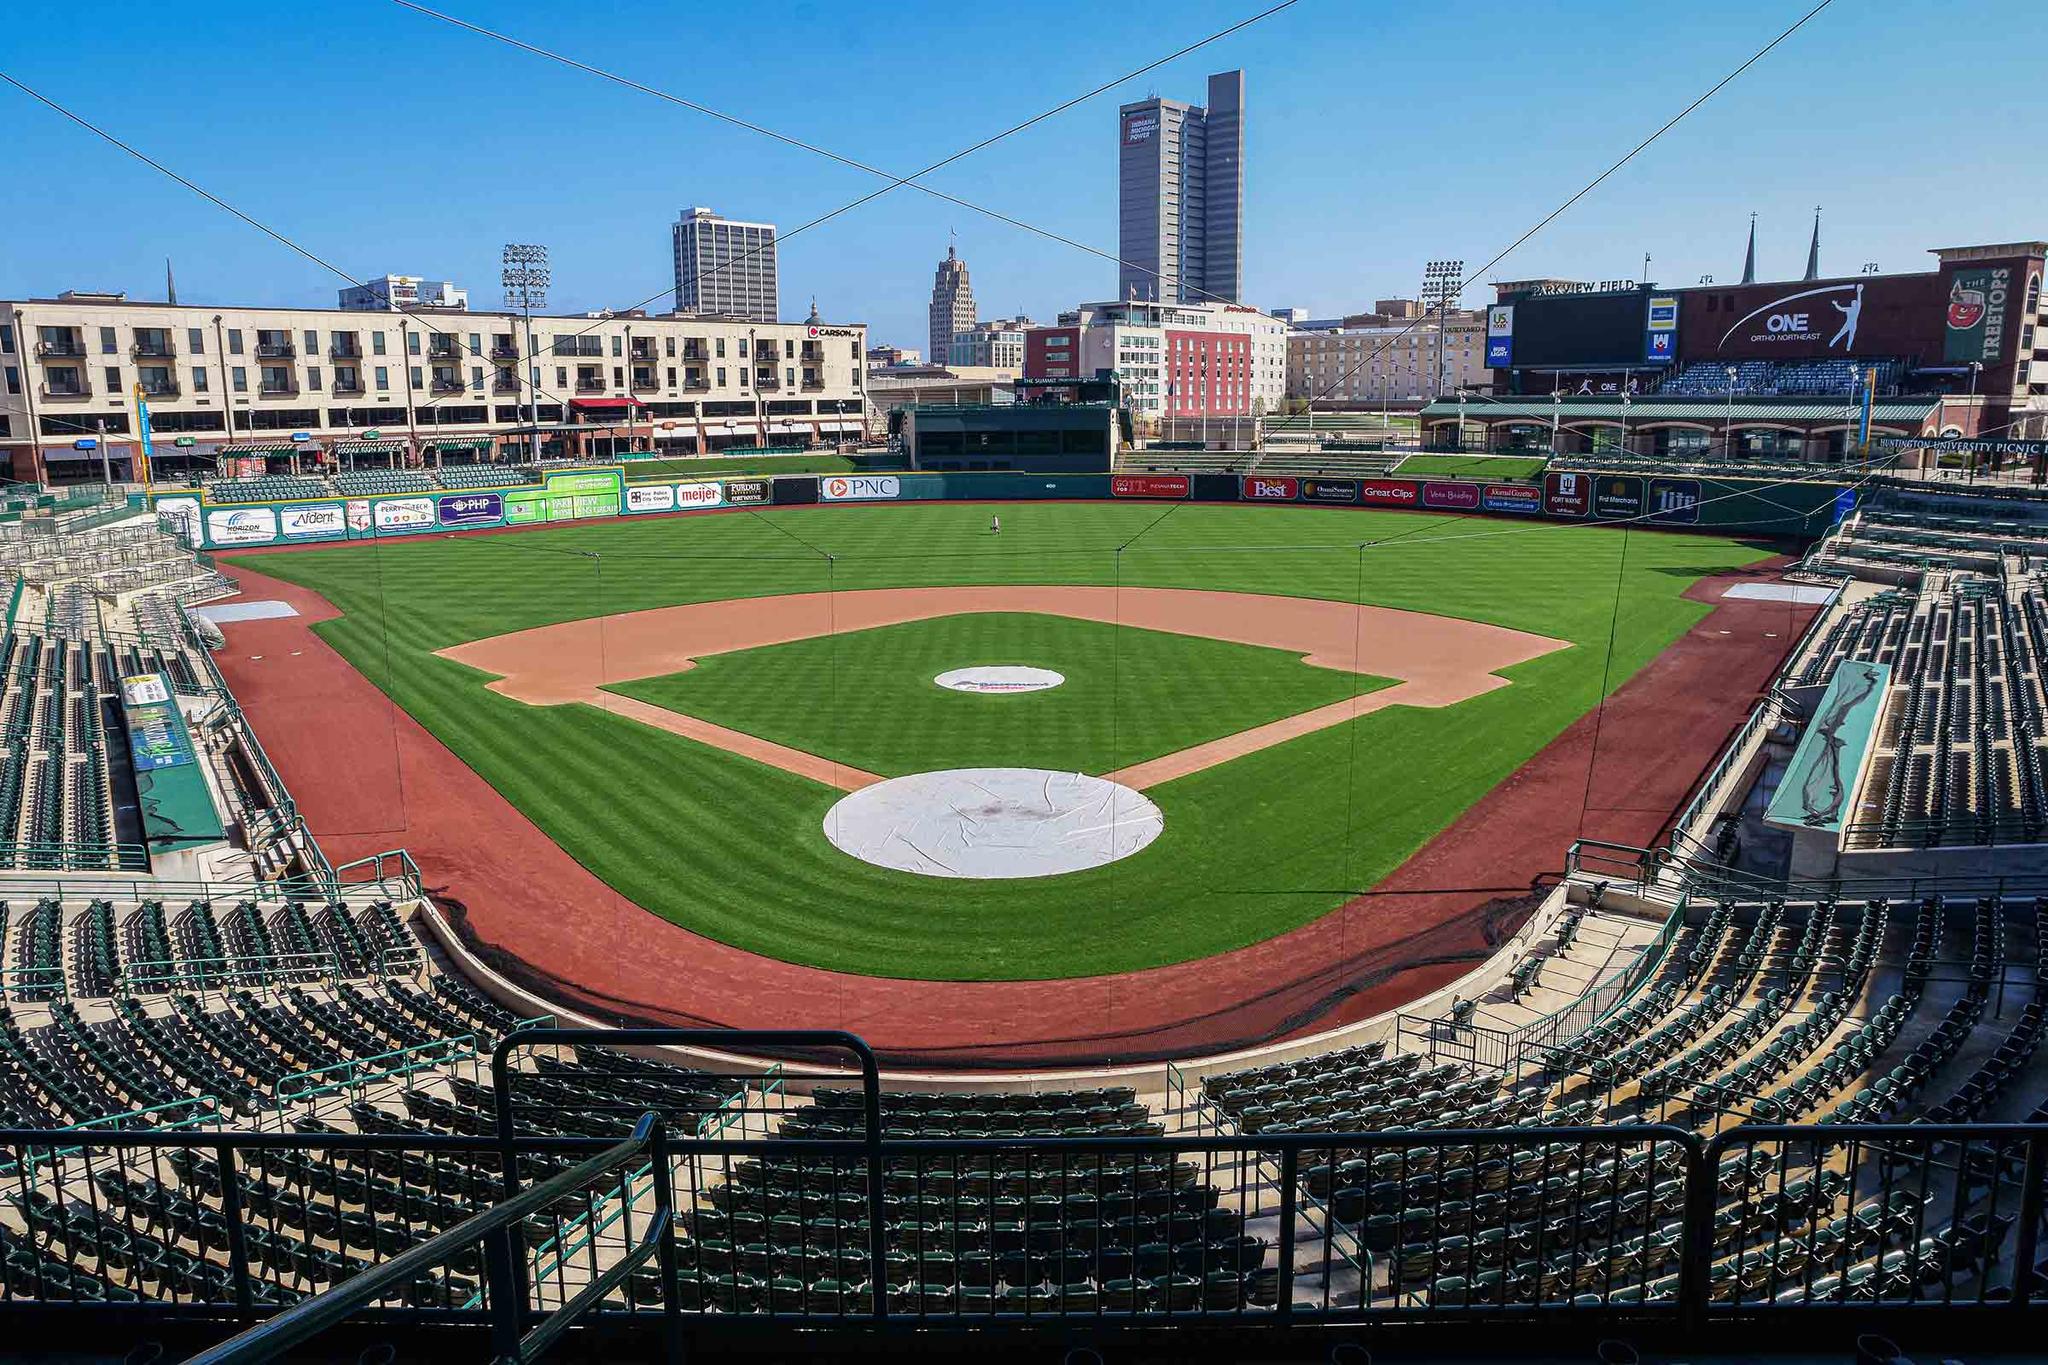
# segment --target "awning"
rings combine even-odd
[[[590,398],[572,398],[569,405],[580,412],[593,410],[612,411],[629,407],[646,408],[646,403],[639,399],[625,396],[609,396]]]
[[[371,454],[400,454],[407,448],[403,441],[342,441],[334,444],[332,448],[332,454],[352,456]]]
[[[222,446],[214,453],[226,456],[270,456],[275,455],[288,456],[300,453],[300,447],[290,442],[274,443],[253,442],[249,443],[234,443]]]
[[[480,436],[464,439],[438,440],[430,443],[430,449],[441,452],[450,452],[472,450],[487,450],[493,447],[493,440],[489,437]]]

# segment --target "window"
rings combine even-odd
[[[386,354],[386,335],[381,332],[372,333],[372,354],[382,356]],[[379,370],[380,377],[383,372]]]
[[[318,390],[322,388],[323,379],[321,367],[315,366],[309,366],[307,372],[309,389]],[[316,341],[309,341],[309,348],[318,346]]]
[[[480,366],[471,366],[471,387],[479,390],[483,387],[484,379],[484,369]]]
[[[380,390],[389,389],[388,368],[379,366],[374,368],[375,385]],[[382,337],[379,333],[378,342],[382,342]]]
[[[8,366],[4,372],[5,391],[11,395],[19,395],[21,391],[20,375],[18,367]]]
[[[566,367],[557,366],[556,370],[555,388],[567,388],[568,380],[568,373]]]
[[[205,355],[205,335],[203,329],[198,327],[188,328],[188,349],[192,355]]]
[[[796,383],[796,371],[794,367],[785,367],[785,384],[790,387],[794,387]]]
[[[671,366],[667,368],[667,386],[673,389],[677,384],[677,372],[675,367]]]
[[[796,351],[795,343],[793,339],[785,339],[784,344],[784,359],[791,359],[795,357]]]
[[[209,371],[204,367],[194,367],[191,372],[192,378],[192,387],[195,394],[208,392],[208,379]]]
[[[0,326],[0,353],[13,354],[15,351],[14,334],[11,326]]]
[[[317,353],[319,348],[318,332],[313,329],[306,329],[303,333],[303,343],[306,354],[310,356]],[[317,383],[313,386],[317,388]]]
[[[623,352],[622,347],[622,336],[615,335],[610,338],[611,344],[611,355],[615,358],[622,356]]]
[[[726,368],[721,366],[716,368],[716,384],[721,387],[726,386],[727,382],[727,372]],[[723,343],[721,341],[720,345],[722,354]]]
[[[122,387],[122,373],[119,366],[106,366],[104,370],[106,385],[110,393],[119,393]]]
[[[118,344],[116,336],[116,328],[111,326],[103,326],[98,329],[101,353],[107,355],[118,354]]]
[[[227,336],[229,354],[240,355],[244,353],[243,335],[241,329],[228,329]]]
[[[675,336],[671,335],[665,338],[665,356],[668,358],[674,358],[676,354]],[[670,383],[674,383],[673,378]]]
[[[241,393],[247,392],[247,373],[244,367],[236,366],[231,369],[231,386],[234,392]]]
[[[412,365],[409,369],[410,384],[414,388],[424,387],[423,368]],[[408,334],[414,345],[413,350],[417,350],[418,334]]]
[[[727,354],[725,338],[720,337],[715,340],[716,351],[715,352],[716,358],[724,359]],[[723,378],[719,382],[724,383]]]
[[[739,338],[737,344],[737,353],[740,358],[746,358],[748,354],[748,341],[744,338]]]
[[[406,348],[409,355],[417,356],[421,354],[421,342],[419,333],[407,330],[405,334],[406,338]]]
[[[624,375],[623,368],[615,366],[612,370],[612,384],[614,388],[624,388]],[[615,344],[618,339],[614,338]]]
[[[469,337],[469,350],[472,356],[482,354],[483,350],[480,334],[472,333]]]

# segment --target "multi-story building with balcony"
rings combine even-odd
[[[685,316],[533,317],[504,313],[433,313],[197,306],[128,300],[121,295],[70,293],[55,298],[0,301],[0,452],[17,480],[98,479],[102,453],[76,446],[82,438],[104,438],[117,477],[133,475],[145,408],[157,476],[211,472],[222,453],[263,453],[317,467],[364,448],[364,432],[376,431],[379,459],[431,463],[441,459],[526,458],[537,445],[542,455],[609,456],[658,451],[689,454],[735,446],[822,443],[861,432],[865,408],[865,324],[767,323]]]

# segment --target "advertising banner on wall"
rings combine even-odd
[[[1488,368],[1510,368],[1513,363],[1513,329],[1514,305],[1496,305],[1488,309],[1485,363]]]
[[[1453,482],[1429,482],[1422,486],[1422,506],[1446,510],[1477,510],[1481,504],[1480,486],[1471,483]]]
[[[1421,486],[1411,481],[1390,479],[1365,479],[1357,484],[1360,500],[1370,505],[1405,507],[1420,506]]]
[[[625,491],[624,511],[628,513],[672,512],[676,505],[676,491],[674,485],[629,485]]]
[[[1486,511],[1531,514],[1540,514],[1543,510],[1541,490],[1533,485],[1503,484],[1486,484],[1482,491],[1482,506]]]
[[[674,485],[675,505],[680,509],[715,507],[721,505],[724,499],[722,486],[716,482],[690,482]]]
[[[280,514],[281,534],[288,540],[334,538],[342,538],[348,533],[342,504],[329,504],[295,505],[282,508]]]
[[[503,507],[502,495],[495,492],[480,492],[439,497],[437,501],[437,513],[440,526],[452,528],[492,525],[502,521]]]
[[[826,501],[849,501],[894,499],[900,496],[900,481],[894,476],[843,475],[825,477],[820,480],[820,495]]]
[[[192,549],[201,545],[202,528],[200,504],[197,498],[191,497],[160,498],[154,505],[160,522],[167,523],[174,534],[181,536]]]
[[[1167,499],[1186,498],[1190,491],[1190,481],[1187,475],[1116,475],[1111,478],[1111,495],[1118,498],[1160,498]]]
[[[1994,362],[2002,356],[2013,271],[2004,265],[1957,271],[1952,278],[1945,308],[1944,359],[1951,363]]]
[[[1297,478],[1289,477],[1247,475],[1241,479],[1241,495],[1245,500],[1268,501],[1291,501],[1297,496],[1299,485]]]
[[[1644,360],[1649,363],[1668,363],[1675,360],[1679,312],[1679,300],[1677,295],[1651,295],[1647,301],[1646,308]]]
[[[122,677],[122,705],[128,721],[132,767],[139,773],[192,764],[197,760],[184,721],[173,701],[164,675],[155,672]]]
[[[1590,512],[1592,476],[1578,473],[1548,473],[1544,476],[1543,493],[1543,511],[1547,516],[1567,518],[1583,518]]]
[[[266,507],[210,510],[207,515],[206,532],[208,543],[215,545],[236,545],[268,543],[277,538],[278,526],[276,512]]]
[[[1644,511],[1645,488],[1643,479],[1635,476],[1600,475],[1594,478],[1593,506],[1595,515],[1603,519],[1624,519],[1640,516]]]
[[[437,523],[435,504],[430,498],[401,498],[380,500],[373,505],[373,520],[378,532],[403,531],[433,528]]]
[[[1943,283],[1937,274],[1919,274],[1723,287],[1711,286],[1678,291],[1684,302],[1679,320],[1680,347],[1689,363],[1727,359],[1782,360],[1879,355],[1932,356],[1941,333]]]
[[[771,494],[770,481],[760,479],[736,479],[724,481],[724,494],[726,502],[733,505],[755,505],[769,503]]]
[[[1662,478],[1651,478],[1648,490],[1650,520],[1667,524],[1694,524],[1698,523],[1701,492],[1699,481]]]
[[[1360,489],[1358,480],[1309,478],[1300,480],[1299,493],[1304,500],[1321,503],[1355,503],[1359,501]]]

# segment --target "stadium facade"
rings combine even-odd
[[[101,476],[102,451],[76,445],[104,434],[115,477],[132,477],[143,408],[148,411],[155,469],[211,471],[223,453],[264,454],[291,464],[436,462],[447,459],[559,457],[827,442],[863,429],[865,324],[753,323],[721,318],[635,315],[534,317],[488,311],[416,316],[358,311],[178,305],[74,293],[0,303],[0,448],[18,481],[75,481]]]

